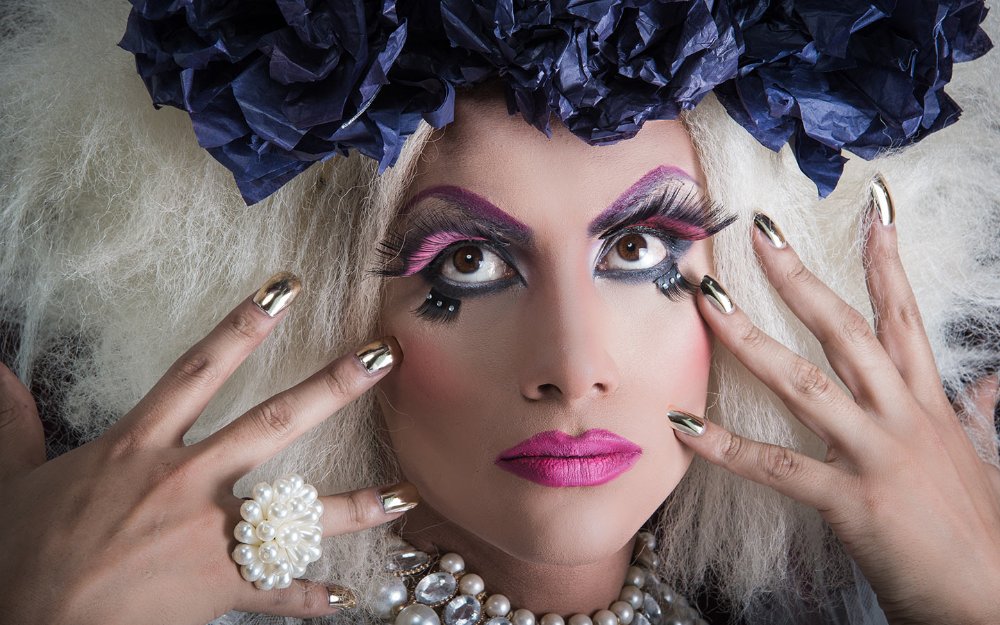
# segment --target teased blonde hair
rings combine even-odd
[[[272,272],[287,269],[302,275],[306,288],[289,317],[234,375],[188,435],[190,441],[203,438],[263,399],[302,380],[336,355],[376,334],[382,282],[370,275],[375,244],[383,235],[432,129],[425,125],[408,141],[399,163],[380,177],[365,157],[337,158],[312,168],[262,204],[245,207],[228,173],[197,146],[187,115],[172,109],[154,110],[134,68],[131,55],[117,48],[129,8],[126,2],[37,1],[0,9],[0,179],[0,280],[3,290],[2,319],[15,325],[20,344],[14,367],[24,381],[43,371],[39,384],[53,401],[42,407],[86,438],[94,437],[134,405],[174,360]],[[992,81],[1000,72],[996,53],[960,67],[949,91],[966,110],[962,121],[918,145],[870,163],[852,158],[836,192],[822,203],[787,149],[775,154],[760,146],[710,98],[684,117],[699,151],[712,196],[741,216],[739,224],[716,236],[716,271],[739,305],[769,334],[825,368],[820,346],[771,291],[753,256],[747,233],[753,210],[764,209],[780,223],[806,264],[858,309],[870,315],[860,261],[859,223],[866,204],[866,183],[876,170],[883,172],[895,191],[901,249],[944,379],[954,389],[998,361],[998,345],[979,346],[954,340],[966,326],[1000,337],[1000,148],[1000,98]],[[698,460],[667,502],[658,528],[665,575],[690,593],[712,575],[717,592],[736,607],[747,607],[769,594],[789,602],[830,602],[840,594],[854,623],[877,618],[870,595],[816,512]],[[398,473],[385,444],[377,405],[370,394],[346,408],[236,485],[243,492],[256,480],[295,470],[328,493],[392,481]],[[721,347],[715,355],[709,417],[736,432],[823,456],[822,444]],[[387,528],[327,540],[326,556],[310,574],[369,592],[379,578]],[[995,440],[975,439],[984,459]],[[994,11],[985,27],[996,35],[999,15]]]

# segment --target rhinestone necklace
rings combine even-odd
[[[394,577],[380,587],[373,603],[376,612],[383,622],[398,625],[708,625],[694,608],[654,573],[659,564],[653,535],[647,532],[638,532],[631,564],[618,600],[591,615],[575,614],[567,619],[558,614],[549,613],[539,617],[529,610],[512,608],[509,598],[501,594],[487,593],[483,579],[479,575],[466,571],[464,559],[457,553],[447,553],[438,557],[419,550],[404,542],[402,547],[391,553],[386,568]]]

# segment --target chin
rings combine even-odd
[[[485,491],[494,495],[471,506],[459,501],[433,501],[433,495],[427,498],[429,503],[447,520],[508,555],[526,562],[559,566],[583,565],[604,559],[628,545],[635,534],[663,502],[686,472],[690,462],[690,455],[665,462],[640,461],[628,472],[600,486],[556,488],[541,486],[502,471]]]

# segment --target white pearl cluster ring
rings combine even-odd
[[[241,507],[242,520],[235,526],[234,535],[239,543],[232,553],[233,560],[239,565],[242,577],[262,590],[289,588],[292,580],[304,576],[307,565],[319,559],[321,555],[320,545],[322,530],[319,521],[323,512],[323,504],[319,501],[317,490],[298,475],[293,474],[278,479],[272,484],[261,482],[254,486],[252,499],[245,500]]]

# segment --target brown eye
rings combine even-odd
[[[478,270],[484,257],[482,252],[478,247],[469,245],[462,247],[455,251],[452,260],[454,267],[460,272],[466,274],[473,273]]]
[[[668,251],[663,241],[656,236],[634,232],[624,234],[611,246],[606,254],[599,262],[597,268],[602,271],[610,269],[622,269],[626,270],[645,269],[655,266],[668,257]]]
[[[485,283],[513,277],[516,273],[502,258],[488,248],[475,244],[467,244],[459,247],[452,254],[441,266],[440,275],[453,282],[476,283]]]
[[[630,234],[621,238],[615,246],[616,250],[621,258],[627,261],[632,262],[637,261],[643,257],[647,251],[648,247],[642,235],[636,234]]]

